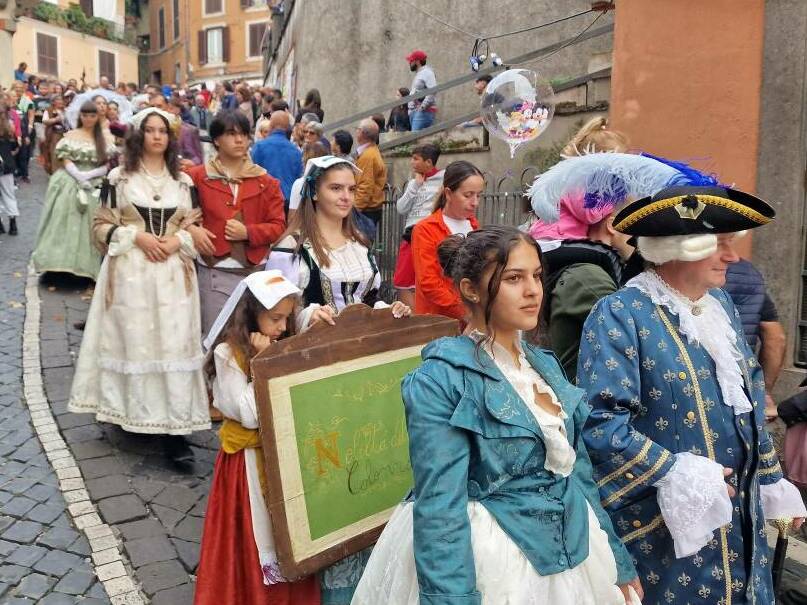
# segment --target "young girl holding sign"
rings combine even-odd
[[[521,340],[522,332],[536,328],[543,296],[541,254],[535,240],[512,227],[488,226],[464,235],[449,236],[437,249],[443,272],[452,279],[471,315],[466,335],[438,339],[423,349],[423,364],[405,378],[402,385],[414,478],[413,499],[397,508],[376,545],[352,601],[353,605],[496,604],[614,605],[635,604],[641,588],[630,556],[616,535],[602,506],[580,431],[589,413],[582,391],[567,381],[556,357]]]
[[[287,335],[291,316],[301,291],[278,271],[261,271],[250,275],[240,282],[221,311],[204,343],[206,350],[213,352],[205,368],[212,382],[214,405],[226,416],[220,431],[221,450],[216,462],[206,515],[194,604],[202,605],[320,605],[320,590],[316,577],[312,576],[296,582],[287,582],[279,571],[269,516],[261,487],[264,475],[255,396],[249,368],[250,359],[271,343]]]

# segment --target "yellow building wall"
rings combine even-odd
[[[14,35],[12,45],[15,65],[22,61],[28,64],[30,74],[55,76],[62,80],[73,78],[79,80],[85,71],[85,81],[89,84],[97,84],[99,77],[98,72],[99,66],[98,51],[102,50],[116,54],[116,81],[138,81],[138,52],[136,48],[83,34],[22,16],[17,23],[17,31]],[[44,74],[38,64],[36,37],[37,32],[57,37],[58,74]]]
[[[176,83],[181,86],[202,81],[236,78],[261,78],[262,57],[247,57],[248,45],[247,37],[249,24],[255,22],[265,22],[268,26],[271,19],[269,5],[245,9],[241,7],[240,0],[225,0],[223,14],[204,15],[202,0],[180,1],[180,36],[176,41],[173,34],[173,0],[152,0],[149,4],[150,39],[151,49],[148,54],[151,75],[160,70],[162,84]],[[230,59],[226,64],[200,65],[199,56],[198,32],[208,27],[230,27]],[[162,7],[165,17],[165,46],[161,49],[159,43],[159,12]],[[180,65],[179,78],[175,77],[176,63]]]

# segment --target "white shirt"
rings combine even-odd
[[[449,217],[443,213],[443,221],[452,234],[461,234],[466,235],[473,230],[471,223],[469,219],[456,219]]]

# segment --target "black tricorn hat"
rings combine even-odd
[[[723,187],[673,186],[664,189],[652,196],[640,199],[627,205],[618,212],[613,221],[614,229],[626,234],[636,236],[664,236],[731,233],[747,230],[767,224],[775,217],[775,211],[771,206],[759,198],[741,191]]]

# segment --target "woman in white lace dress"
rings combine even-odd
[[[186,228],[200,217],[192,207],[190,178],[179,172],[175,138],[170,127],[172,116],[152,107],[137,114],[128,131],[124,166],[114,169],[109,176],[110,190],[106,205],[98,211],[92,229],[96,243],[106,251],[89,313],[69,404],[70,412],[95,412],[97,420],[116,424],[128,432],[174,435],[165,441],[167,454],[177,461],[189,461],[193,455],[181,436],[210,427],[207,396],[202,370],[203,357],[200,339],[200,311],[194,263],[196,252]]]
[[[468,335],[439,339],[423,349],[423,364],[404,379],[402,389],[406,412],[414,486],[412,497],[395,511],[374,549],[353,599],[353,605],[393,604],[398,605],[620,605],[637,603],[641,589],[634,566],[601,506],[589,459],[579,434],[589,412],[582,392],[567,381],[555,356],[521,340],[522,331],[536,328],[543,296],[541,257],[536,240],[512,227],[487,226],[463,236],[449,236],[437,249],[442,268],[453,279],[470,314]]]

